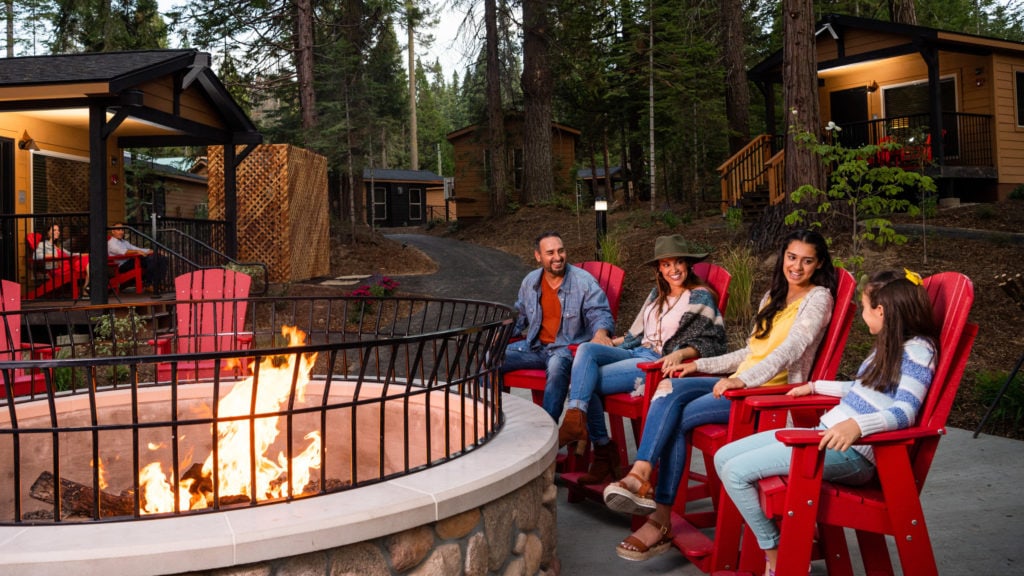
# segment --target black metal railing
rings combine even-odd
[[[7,481],[0,485],[0,524],[43,524],[137,519],[256,506],[356,488],[444,463],[487,442],[502,426],[500,385],[496,373],[513,327],[514,311],[499,304],[459,300],[336,297],[182,301],[167,309],[160,303],[0,311],[0,466]],[[304,333],[304,343],[295,335],[283,336],[282,326],[292,326]],[[241,477],[230,484],[231,472],[241,466]],[[273,473],[268,480],[258,472],[268,467]],[[260,432],[276,423],[272,437]]]
[[[265,263],[240,261],[232,258],[217,248],[179,229],[171,228],[158,230],[161,245],[169,255],[168,276],[172,278],[200,269],[224,267],[245,273],[251,276],[253,280],[252,295],[265,295],[269,287],[269,271]]]
[[[931,120],[929,114],[917,114],[841,124],[838,138],[843,145],[850,148],[859,147],[869,144],[881,144],[892,142],[900,146],[900,154],[888,155],[898,163],[913,167],[929,164],[937,161],[932,152],[930,128]],[[962,166],[993,166],[992,139],[993,118],[989,115],[958,113],[943,113],[943,130],[944,164]]]

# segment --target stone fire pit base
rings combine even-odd
[[[556,489],[554,485],[555,425],[544,411],[523,399],[504,395],[505,428],[485,446],[441,466],[364,488],[287,503],[211,514],[116,523],[48,526],[0,527],[0,573],[67,576],[178,574],[277,576],[304,574],[414,575],[445,574],[557,574]]]

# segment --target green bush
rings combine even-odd
[[[1024,200],[1024,184],[1020,184],[1011,191],[1009,195],[1009,199],[1014,200]]]
[[[601,260],[619,266],[622,259],[621,254],[621,247],[620,242],[616,233],[612,232],[605,235],[600,242],[600,246]]]
[[[731,207],[726,210],[725,218],[727,226],[733,232],[739,231],[742,227],[743,219],[742,209],[735,207]]]

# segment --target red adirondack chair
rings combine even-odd
[[[978,327],[966,321],[974,298],[972,281],[960,273],[945,272],[924,279],[940,330],[940,352],[933,381],[915,425],[907,429],[870,435],[857,443],[872,445],[876,456],[877,479],[870,485],[854,487],[822,482],[821,473],[822,453],[816,448],[820,439],[816,432],[804,430],[780,430],[775,437],[794,448],[789,476],[761,480],[762,505],[769,516],[781,519],[781,537],[777,574],[797,574],[805,571],[815,551],[825,557],[829,574],[853,574],[843,527],[856,530],[865,571],[869,574],[894,574],[884,535],[892,535],[904,573],[931,575],[938,573],[920,500],[920,496],[960,382]],[[745,544],[740,567],[760,573],[763,568],[763,554],[753,545]],[[787,399],[764,397],[747,401],[773,411]]]
[[[675,545],[687,558],[704,572],[734,566],[739,543],[719,536],[725,531],[723,516],[719,511],[721,483],[714,470],[713,459],[716,451],[730,441],[744,437],[760,429],[784,427],[789,415],[786,409],[756,413],[743,399],[767,395],[776,395],[793,387],[785,385],[727,391],[726,396],[733,400],[729,422],[725,424],[708,424],[695,428],[687,445],[686,462],[673,512],[672,523]],[[811,380],[835,378],[856,309],[854,302],[856,283],[852,275],[844,269],[837,269],[838,283],[832,316],[816,355],[810,375]],[[654,363],[648,368],[645,392],[652,394],[661,378],[660,363]],[[691,471],[690,461],[694,447],[702,452],[705,473]],[[696,512],[687,512],[687,503],[711,497],[712,509]],[[715,539],[711,538],[702,530],[715,525]],[[803,423],[800,415],[796,415],[797,423]]]
[[[613,319],[617,319],[623,284],[624,272],[621,268],[613,264],[599,261],[587,261],[574,265],[590,273],[595,278],[607,297]],[[532,399],[538,406],[542,405],[546,381],[546,371],[542,369],[524,369],[506,373],[503,378],[504,385],[510,388],[524,388],[532,391]]]
[[[609,431],[620,452],[620,462],[628,462],[627,444],[623,419],[629,419],[635,439],[639,439],[645,418],[649,408],[650,396],[646,394],[634,396],[631,392],[606,395],[603,399],[604,410],[609,416]],[[728,303],[731,274],[720,266],[705,262],[694,264],[693,272],[704,280],[718,295],[717,305],[724,315]],[[568,502],[577,502],[585,498],[601,500],[604,486],[579,484],[579,478],[583,473],[582,469],[562,474],[561,480],[568,486]],[[650,386],[649,381],[644,386]]]
[[[26,299],[37,299],[70,283],[72,299],[77,300],[80,294],[79,281],[84,279],[81,265],[73,261],[78,256],[49,256],[42,259],[35,259],[34,255],[38,245],[42,240],[42,235],[36,231],[26,234],[27,254],[27,269],[34,278],[35,284],[27,291]]]
[[[248,275],[234,271],[216,268],[199,270],[175,277],[176,301],[175,307],[176,327],[174,335],[150,341],[158,354],[178,354],[247,349],[251,347],[252,333],[244,330],[247,302],[251,281]],[[158,381],[169,381],[176,370],[177,380],[209,378],[219,371],[222,377],[228,374],[241,374],[245,367],[238,367],[210,360],[183,360],[179,362],[163,362],[157,364]]]
[[[53,357],[54,349],[50,346],[26,345],[22,340],[21,295],[21,285],[7,280],[0,280],[0,363],[21,360],[27,355],[32,359],[49,359]],[[46,384],[45,375],[39,371],[26,372],[20,369],[16,370],[4,368],[0,370],[0,397],[21,396],[46,392]]]
[[[141,256],[137,254],[113,256],[108,255],[107,259],[107,263],[109,271],[109,280],[108,285],[116,294],[120,294],[120,289],[122,285],[130,282],[134,283],[136,295],[143,293],[143,284]],[[129,260],[135,260],[132,268],[126,271],[120,271],[120,265]]]

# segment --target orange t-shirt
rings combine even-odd
[[[558,295],[557,290],[551,287],[546,280],[541,277],[541,299],[542,321],[541,328],[538,337],[541,343],[547,345],[555,341],[560,327],[561,309],[561,305]]]

